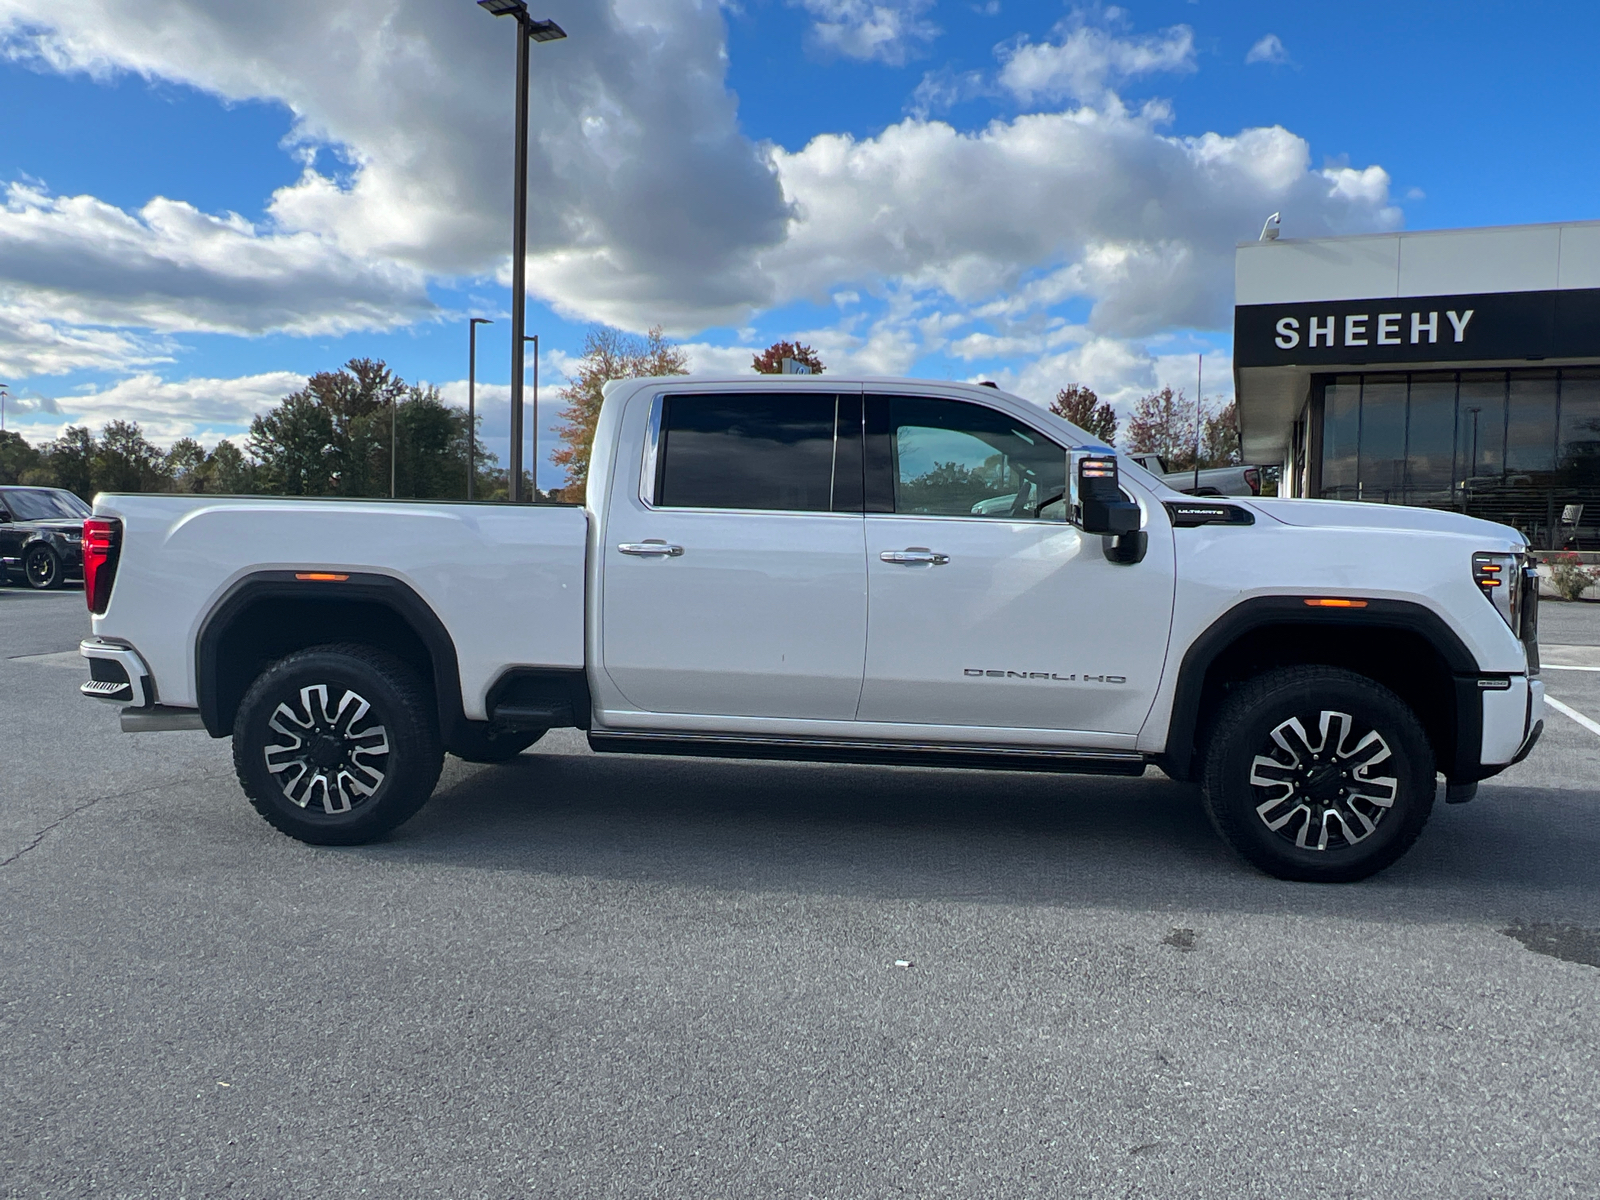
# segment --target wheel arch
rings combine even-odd
[[[1302,596],[1255,597],[1228,611],[1190,645],[1180,664],[1166,746],[1157,763],[1174,779],[1195,780],[1209,717],[1232,686],[1271,667],[1302,664],[1345,667],[1385,685],[1413,708],[1428,735],[1440,769],[1453,783],[1481,777],[1482,708],[1478,664],[1458,635],[1435,613],[1418,603],[1372,599],[1361,609],[1311,608]]]
[[[340,573],[336,579],[307,579],[293,571],[264,571],[241,577],[219,598],[203,620],[196,642],[196,701],[205,727],[212,737],[229,737],[244,692],[267,664],[297,650],[332,642],[356,642],[388,650],[417,671],[435,701],[441,737],[448,741],[464,718],[457,653],[448,631],[435,611],[404,581],[374,573]]]

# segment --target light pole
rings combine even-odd
[[[529,41],[545,42],[563,39],[567,34],[553,21],[531,19],[525,0],[478,0],[479,5],[495,16],[513,16],[518,24],[518,38],[512,270],[512,296],[511,431],[509,499],[514,502],[521,501],[522,445],[523,342],[525,323],[525,272],[526,240]]]
[[[9,385],[5,383],[0,383],[0,432],[4,432],[5,428],[5,402],[8,397],[7,389]]]
[[[396,485],[397,473],[397,408],[398,394],[391,394],[391,500],[397,497]]]
[[[475,475],[475,452],[476,432],[475,409],[475,342],[477,325],[493,323],[491,319],[473,317],[469,321],[469,430],[467,459],[468,467],[466,497],[469,502],[474,499]]]
[[[538,419],[539,355],[539,335],[524,336],[524,342],[533,342],[533,384],[532,417],[533,422],[532,437],[532,501],[538,504],[539,490],[537,481],[538,459],[538,434],[539,430]]]

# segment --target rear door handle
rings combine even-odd
[[[623,543],[618,545],[618,550],[624,554],[641,557],[681,557],[684,553],[683,546],[667,543],[657,539],[651,539],[641,543]]]
[[[884,551],[880,553],[880,560],[886,563],[913,565],[921,564],[942,565],[950,562],[950,556],[924,547],[910,547],[901,551]]]

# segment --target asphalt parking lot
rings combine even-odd
[[[451,760],[431,805],[382,845],[315,850],[279,836],[254,814],[234,784],[228,746],[198,733],[120,735],[113,709],[78,699],[82,595],[0,591],[0,903],[6,946],[0,965],[0,1195],[153,1197],[804,1196],[1539,1197],[1600,1196],[1600,732],[1553,712],[1542,747],[1463,806],[1440,806],[1417,849],[1384,875],[1354,887],[1289,885],[1252,873],[1215,841],[1189,790],[1152,774],[1132,780],[590,756],[578,735],[554,733],[511,765],[478,768]],[[1600,667],[1600,605],[1544,607],[1547,662]],[[1600,722],[1600,670],[1549,670],[1549,694]]]

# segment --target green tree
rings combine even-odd
[[[96,491],[125,492],[155,492],[168,490],[170,482],[165,455],[146,439],[137,423],[114,419],[103,428],[93,460],[93,480]]]
[[[455,498],[465,496],[469,429],[467,413],[442,403],[437,388],[412,385],[399,403],[395,413],[397,449],[396,493],[400,496],[418,498]],[[491,466],[496,461],[479,442],[475,450],[481,478],[483,466]]]
[[[260,490],[257,467],[245,457],[236,444],[228,440],[222,440],[210,453],[207,464],[209,491],[225,495],[239,495],[255,493]]]
[[[687,357],[682,349],[665,340],[660,327],[651,328],[643,339],[606,327],[590,329],[585,341],[584,352],[567,386],[559,392],[568,405],[561,414],[563,424],[557,430],[565,443],[551,455],[551,461],[566,469],[564,496],[569,500],[581,500],[586,487],[595,428],[602,402],[604,384],[615,379],[681,375],[688,373]]]
[[[201,493],[209,491],[210,463],[209,456],[199,442],[192,438],[185,437],[176,441],[166,454],[167,471],[173,482],[174,489],[181,493]]]
[[[783,359],[793,359],[808,366],[813,374],[822,374],[825,368],[820,358],[810,346],[780,340],[752,358],[752,367],[756,372],[764,374],[781,374]]]
[[[21,482],[26,474],[38,470],[43,464],[43,456],[20,435],[14,431],[0,431],[0,484],[16,484]]]
[[[54,485],[70,490],[86,501],[91,501],[96,492],[94,470],[98,446],[88,427],[69,426],[44,451],[45,466]]]
[[[1118,429],[1118,419],[1110,404],[1100,401],[1096,393],[1089,388],[1078,384],[1072,384],[1058,392],[1049,407],[1050,411],[1091,434],[1103,440],[1106,445],[1113,445]]]
[[[270,411],[253,418],[248,437],[250,455],[260,463],[262,485],[273,494],[323,496],[336,494],[333,444],[334,428],[331,414],[307,388],[288,396]]]

